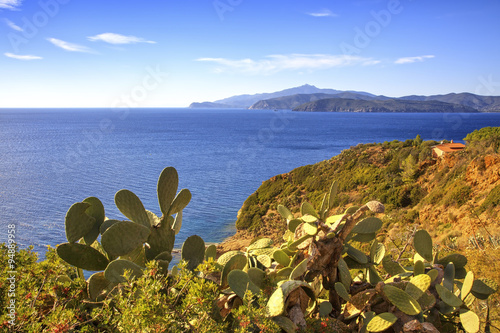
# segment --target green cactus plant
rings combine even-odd
[[[467,332],[477,332],[480,326],[478,317],[473,311],[475,299],[486,299],[499,288],[488,279],[474,279],[474,273],[465,271],[467,257],[453,253],[440,259],[428,232],[421,230],[415,232],[413,239],[414,254],[403,254],[405,247],[395,262],[380,240],[383,235],[382,220],[375,216],[365,217],[368,210],[375,214],[384,212],[383,204],[373,201],[362,206],[348,208],[344,214],[330,215],[338,188],[334,182],[325,196],[318,211],[306,201],[301,206],[299,217],[280,204],[277,210],[286,221],[287,229],[283,238],[284,243],[275,247],[271,239],[261,238],[253,242],[243,251],[231,251],[222,255],[213,263],[218,252],[214,244],[205,249],[205,242],[198,236],[191,236],[183,244],[181,257],[186,263],[173,268],[165,283],[201,278],[206,283],[218,283],[216,291],[221,296],[216,305],[223,308],[220,317],[228,319],[227,312],[241,306],[254,307],[263,295],[271,295],[265,304],[268,316],[284,330],[290,332],[306,325],[305,318],[341,319],[355,331],[364,332],[392,331],[391,327],[397,322],[397,330],[414,321],[428,328],[439,327],[440,317],[451,323],[460,323]],[[138,279],[147,263],[155,260],[160,273],[168,274],[175,238],[182,226],[182,211],[192,198],[190,192],[184,189],[177,193],[178,175],[174,168],[165,168],[158,181],[158,200],[162,216],[158,217],[153,212],[146,210],[137,196],[128,190],[120,190],[115,197],[116,206],[130,221],[106,220],[104,208],[98,199],[92,197],[72,206],[66,215],[65,224],[68,242],[58,246],[57,252],[62,259],[79,268],[98,271],[87,280],[87,292],[92,302],[99,302],[123,287],[114,288],[129,278]],[[177,303],[187,291],[179,288],[171,291]],[[400,262],[401,258],[413,260],[413,265],[404,268]],[[211,265],[217,269],[216,275],[202,270]],[[183,273],[184,269],[193,270],[199,267],[199,274]],[[210,262],[199,266],[205,260]]]
[[[100,200],[94,197],[90,197],[70,207],[65,218],[65,229],[68,243],[58,245],[56,250],[60,258],[77,268],[80,276],[84,277],[82,270],[97,271],[104,271],[93,275],[87,282],[90,296],[94,300],[105,287],[113,284],[124,282],[123,275],[126,270],[131,272],[131,277],[139,277],[148,261],[157,261],[162,273],[167,274],[176,235],[180,230],[182,223],[182,211],[191,200],[191,193],[186,189],[181,190],[176,196],[178,185],[178,173],[173,167],[163,169],[158,181],[158,201],[163,215],[159,217],[145,209],[141,201],[133,192],[126,190],[119,190],[115,196],[115,203],[120,212],[131,221],[125,221],[106,219],[104,208]],[[191,245],[185,249],[184,256],[191,266],[204,260],[204,242],[202,251],[198,251],[200,247]],[[101,234],[100,243],[96,241]],[[201,258],[198,252],[203,252]]]
[[[182,259],[187,262],[187,269],[194,270],[198,265],[204,261],[205,257],[205,243],[201,237],[195,235],[187,238],[182,247],[181,255]]]

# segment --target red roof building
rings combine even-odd
[[[452,141],[449,143],[445,143],[438,145],[434,146],[432,150],[433,157],[436,158],[441,157],[446,154],[455,152],[463,150],[466,146],[464,144],[460,143],[455,143]]]

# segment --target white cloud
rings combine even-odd
[[[344,55],[312,54],[293,54],[289,55],[270,55],[260,60],[246,59],[234,60],[223,58],[202,58],[196,59],[196,61],[217,63],[220,66],[216,68],[216,72],[237,71],[252,74],[270,74],[285,70],[315,70],[358,65],[374,65],[380,62],[371,58],[366,58],[358,56]]]
[[[433,55],[423,55],[425,56],[406,57],[400,58],[398,59],[393,63],[398,64],[405,64],[418,62],[422,62],[427,59],[430,59],[436,57]]]
[[[92,52],[92,50],[84,46],[76,44],[71,43],[54,38],[47,38],[47,40],[56,46],[61,48],[67,51],[76,52]]]
[[[10,58],[21,60],[36,60],[43,59],[42,57],[31,55],[18,55],[10,53],[4,53],[4,55]]]
[[[336,17],[339,15],[334,13],[328,9],[324,9],[318,12],[308,13],[306,14],[315,17]]]
[[[7,9],[14,10],[18,10],[22,3],[22,0],[0,0],[0,9]]]
[[[23,30],[22,28],[17,25],[13,22],[8,19],[4,19],[5,24],[14,30],[22,32]]]
[[[147,43],[154,44],[157,42],[153,41],[149,41],[139,37],[133,36],[127,36],[114,33],[105,33],[94,36],[88,37],[88,40],[93,41],[103,41],[107,43],[114,44],[124,44],[143,43]]]

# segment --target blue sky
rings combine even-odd
[[[305,84],[342,90],[357,90],[397,97],[412,94],[440,94],[452,92],[470,92],[485,95],[500,95],[500,45],[498,41],[500,0],[459,1],[403,0],[311,1],[211,0],[158,1],[96,0],[0,0],[0,107],[184,107],[192,102],[211,101],[238,94],[271,92]]]

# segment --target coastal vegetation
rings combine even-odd
[[[470,136],[468,149],[432,160],[433,141],[424,141],[418,136],[414,139],[356,146],[327,161],[299,168],[266,181],[244,204],[237,220],[238,237],[252,239],[238,249],[217,251],[214,245],[207,246],[201,237],[194,235],[184,241],[179,265],[171,266],[174,239],[182,226],[182,211],[191,200],[189,189],[177,190],[178,176],[174,168],[166,168],[159,177],[157,191],[162,217],[147,211],[135,194],[127,190],[117,191],[114,202],[128,221],[106,219],[105,209],[98,198],[91,197],[70,206],[65,221],[67,242],[48,250],[43,261],[30,249],[19,250],[11,243],[2,246],[2,274],[0,278],[1,328],[13,332],[282,332],[489,332],[498,329],[498,255],[497,227],[493,222],[498,216],[500,164],[495,129],[485,129]],[[83,270],[95,271],[87,278]],[[15,280],[9,278],[14,270]]]
[[[479,112],[471,107],[458,104],[455,104],[432,100],[427,101],[392,99],[380,100],[367,100],[340,98],[327,98],[306,103],[293,108],[293,111],[324,112],[444,112],[448,113],[457,112],[461,113],[470,112]]]

